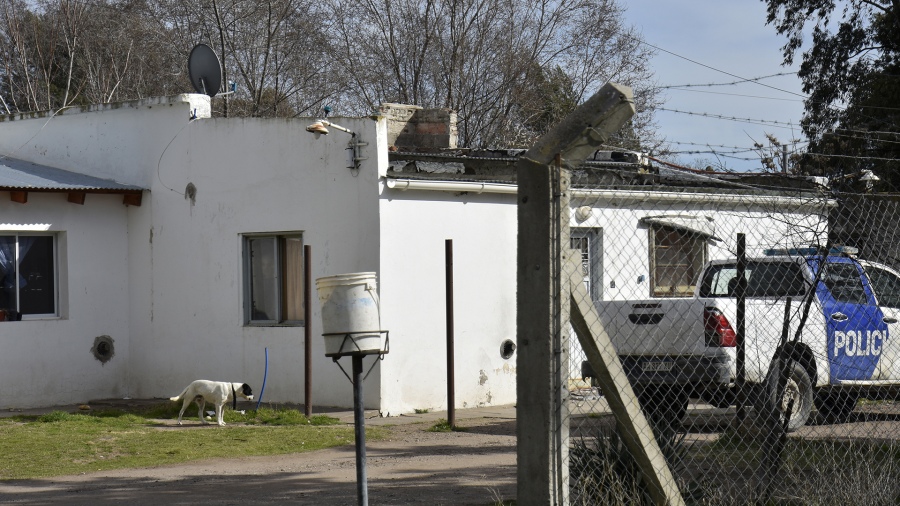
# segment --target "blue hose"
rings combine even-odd
[[[268,369],[268,348],[265,348],[265,364],[264,377],[257,404],[256,409],[258,412],[262,399],[266,384]]]

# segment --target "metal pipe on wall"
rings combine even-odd
[[[446,290],[446,322],[447,344],[447,392],[448,414],[448,423],[451,428],[455,428],[455,374],[454,351],[454,332],[453,277],[453,248],[452,239],[445,240],[445,260]]]
[[[304,398],[305,416],[309,419],[312,415],[312,403],[311,398],[312,384],[312,345],[311,312],[311,249],[311,245],[304,245],[304,288],[303,286],[305,327],[304,338],[304,381],[305,389]]]

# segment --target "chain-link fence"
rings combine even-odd
[[[569,288],[588,305],[572,303],[573,320],[585,318],[590,341],[619,359],[621,368],[586,350],[584,337],[564,330],[560,366],[568,370],[568,385],[558,407],[569,439],[557,450],[563,463],[562,481],[571,505],[659,503],[658,479],[672,480],[687,504],[894,504],[900,497],[900,403],[896,399],[900,376],[900,245],[896,239],[900,208],[897,198],[867,190],[865,175],[840,181],[783,175],[758,176],[667,170],[658,164],[653,169],[621,171],[611,167],[573,170],[568,195],[569,229],[559,235],[581,260]],[[645,451],[660,452],[670,472],[649,477],[629,430],[651,431],[657,447]],[[638,404],[646,424],[635,411],[616,406],[618,402]],[[565,280],[565,260],[559,276]]]

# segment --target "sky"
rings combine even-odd
[[[722,84],[784,73],[793,74],[759,80],[764,86],[752,83],[718,86],[693,86],[686,89],[663,89],[664,108],[683,112],[658,111],[656,117],[659,133],[670,142],[674,151],[718,151],[718,156],[710,153],[677,155],[680,162],[739,171],[755,171],[761,168],[758,157],[754,152],[733,153],[752,148],[754,141],[766,143],[766,133],[773,134],[781,143],[799,139],[803,148],[806,140],[798,126],[803,113],[801,84],[796,75],[798,56],[793,67],[783,67],[781,47],[786,40],[765,23],[767,6],[760,0],[682,0],[678,2],[655,0],[620,0],[626,9],[624,20],[638,30],[645,42],[659,48],[651,63],[658,86]]]

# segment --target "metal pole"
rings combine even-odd
[[[737,256],[736,273],[737,279],[736,292],[736,339],[737,343],[736,358],[736,375],[737,399],[736,416],[739,424],[743,423],[746,416],[745,407],[747,400],[745,361],[745,302],[747,285],[746,274],[746,239],[744,233],[737,233]]]
[[[782,146],[782,172],[787,174],[788,170],[788,148],[786,144]]]
[[[304,396],[305,412],[305,416],[309,419],[312,415],[312,403],[311,399],[312,383],[312,339],[311,316],[311,245],[304,245],[304,313],[305,323],[304,360],[305,364],[304,369],[304,376],[305,392]]]
[[[446,276],[446,313],[447,367],[447,392],[448,414],[448,423],[451,428],[455,428],[455,374],[454,351],[454,328],[453,279],[453,252],[452,239],[445,240],[445,254],[446,264],[445,268]]]
[[[363,355],[352,355],[352,372],[354,395],[354,412],[357,480],[358,506],[368,506],[366,460],[365,437],[365,425],[362,382],[363,382],[362,365]]]

